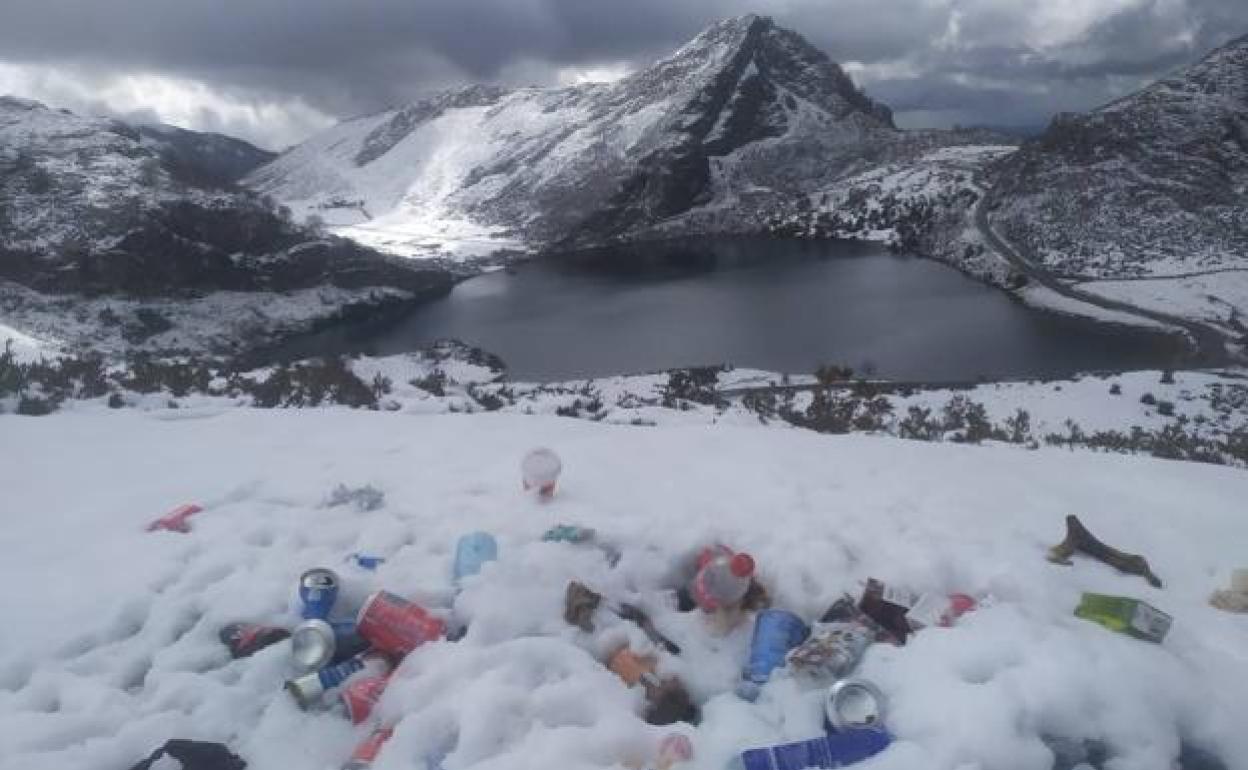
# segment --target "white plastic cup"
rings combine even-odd
[[[521,467],[523,487],[526,491],[536,490],[539,495],[544,498],[551,498],[554,494],[562,466],[559,456],[550,448],[540,447],[532,450],[526,454],[521,463]]]

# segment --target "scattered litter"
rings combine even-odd
[[[296,668],[301,671],[312,671],[340,662],[364,652],[370,645],[357,631],[353,621],[342,621],[331,623],[314,617],[299,624],[291,633],[291,659]]]
[[[1091,593],[1084,593],[1074,615],[1095,622],[1113,631],[1151,642],[1161,643],[1172,625],[1172,617],[1142,601],[1132,598]]]
[[[1229,589],[1215,591],[1210,598],[1210,604],[1216,608],[1234,613],[1248,613],[1248,568],[1235,570],[1232,574]]]
[[[457,541],[453,566],[453,578],[455,585],[459,586],[464,579],[478,574],[486,563],[497,560],[498,556],[498,546],[494,537],[486,532],[476,532],[463,536]]]
[[[180,770],[245,770],[247,763],[233,753],[224,744],[182,739],[171,739],[141,762],[133,766],[130,770],[161,770],[166,767],[172,767],[174,762]]]
[[[564,620],[589,634],[594,631],[593,615],[600,606],[604,606],[620,618],[637,624],[647,636],[650,641],[672,654],[680,654],[681,648],[660,632],[646,613],[638,606],[627,603],[614,604],[605,601],[603,596],[576,581],[571,581],[565,593]]]
[[[742,674],[742,681],[738,687],[738,695],[746,700],[755,700],[762,685],[766,683],[775,669],[784,665],[786,655],[794,648],[803,643],[811,631],[800,617],[788,611],[779,609],[769,609],[761,612],[756,616],[748,659]]]
[[[876,639],[876,630],[858,621],[850,620],[815,624],[807,640],[787,655],[787,665],[795,673],[817,681],[830,681],[849,675],[858,664],[866,650]]]
[[[284,628],[244,622],[235,622],[222,627],[219,633],[219,638],[229,649],[232,657],[236,659],[250,656],[260,650],[291,637],[291,632]]]
[[[825,727],[834,732],[843,732],[867,728],[882,730],[885,724],[886,700],[884,695],[878,687],[865,679],[856,678],[839,680],[830,687],[825,703]]]
[[[165,515],[149,524],[147,528],[148,532],[161,530],[182,533],[188,533],[192,530],[188,518],[204,510],[201,506],[194,504],[182,504]]]
[[[374,571],[387,561],[384,557],[359,553],[354,553],[347,556],[347,561],[364,570],[369,571]]]
[[[349,504],[353,504],[358,511],[365,512],[376,510],[384,506],[385,498],[384,492],[370,485],[366,485],[358,487],[348,487],[344,484],[339,484],[331,493],[323,507],[331,508]]]
[[[442,637],[445,631],[445,623],[417,604],[388,591],[378,591],[370,596],[363,604],[357,619],[357,630],[377,651],[398,657],[404,656],[420,645]]]
[[[287,680],[285,687],[301,708],[308,709],[320,703],[322,697],[327,691],[342,686],[354,677],[367,678],[387,675],[392,667],[382,654],[369,652],[354,657],[335,665],[325,667],[318,671]]]
[[[522,484],[524,490],[529,491],[535,490],[542,499],[550,499],[555,494],[557,482],[562,469],[562,462],[558,455],[550,448],[540,447],[532,450],[526,454],[521,463]]]
[[[863,761],[885,750],[891,743],[891,736],[883,731],[871,729],[835,733],[805,741],[766,748],[746,750],[741,756],[744,770],[806,770],[810,768],[837,768]]]
[[[978,606],[977,599],[966,594],[958,593],[946,595],[925,592],[906,613],[906,621],[915,632],[927,627],[949,627],[960,617]]]
[[[1066,516],[1067,534],[1063,541],[1049,550],[1047,558],[1052,562],[1064,565],[1070,565],[1072,555],[1078,551],[1107,564],[1124,573],[1141,576],[1151,585],[1156,588],[1162,588],[1162,582],[1153,572],[1146,559],[1141,555],[1129,554],[1107,545],[1092,535],[1076,516],[1070,515]]]
[[[674,733],[664,737],[660,744],[654,770],[668,770],[677,764],[691,761],[694,755],[692,743],[686,735]]]
[[[305,619],[327,619],[338,595],[340,581],[336,573],[326,568],[317,568],[306,571],[300,578],[298,586],[299,597],[301,601],[301,616]]]
[[[342,770],[367,770],[372,767],[384,744],[389,740],[393,733],[394,727],[390,725],[376,728],[367,738],[358,745],[346,763],[342,766]]]
[[[341,698],[341,704],[348,719],[354,724],[360,724],[367,721],[389,682],[390,673],[364,676],[352,680],[342,689]]]
[[[887,585],[871,577],[867,582],[858,607],[885,630],[899,643],[904,644],[912,629],[906,616],[919,600],[919,596],[912,592]]]

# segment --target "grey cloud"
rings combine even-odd
[[[157,72],[196,80],[249,101],[273,103],[298,98],[322,112],[343,117],[405,101],[422,92],[470,81],[517,83],[553,79],[558,68],[624,61],[640,66],[666,53],[717,19],[750,11],[768,13],[809,38],[837,60],[864,63],[868,90],[900,110],[926,115],[957,114],[990,122],[1006,106],[1026,122],[1043,121],[1054,110],[1088,108],[1117,95],[1116,89],[1159,74],[1248,29],[1248,4],[1240,0],[1141,0],[1090,26],[1076,39],[1052,50],[1032,50],[1017,35],[1035,1],[987,2],[976,0],[393,0],[257,0],[224,4],[216,0],[7,0],[0,29],[0,61],[55,67],[74,66],[102,73]],[[870,77],[884,65],[919,73],[905,80]],[[958,35],[948,36],[956,12]]]

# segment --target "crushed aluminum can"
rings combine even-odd
[[[378,651],[398,657],[408,654],[419,645],[442,637],[445,631],[445,622],[414,603],[388,591],[378,591],[367,599],[359,612],[356,623],[358,633]]]
[[[326,568],[314,568],[303,573],[299,581],[298,593],[302,604],[301,615],[304,619],[327,619],[337,597],[339,589],[339,580],[337,574]]]
[[[266,647],[273,645],[291,636],[291,632],[284,628],[241,622],[227,624],[219,631],[219,638],[228,647],[233,658],[247,657]]]
[[[317,703],[325,692],[342,685],[354,677],[368,677],[385,675],[391,670],[387,660],[381,655],[373,653],[365,653],[329,667],[287,681],[284,686],[301,708],[306,709]]]
[[[829,681],[848,676],[858,664],[866,650],[875,640],[876,632],[868,626],[854,621],[815,624],[808,639],[790,652],[787,657],[787,664],[795,673],[815,679]]]
[[[835,732],[842,732],[864,729],[883,730],[885,726],[886,706],[885,695],[872,683],[862,678],[841,679],[830,687],[825,703],[826,727]]]

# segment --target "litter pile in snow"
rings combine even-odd
[[[995,595],[996,603],[965,616],[952,628],[924,629],[903,647],[874,644],[858,670],[887,693],[893,745],[861,768],[1050,768],[1043,734],[1104,740],[1120,768],[1170,769],[1181,739],[1219,754],[1231,768],[1248,767],[1248,739],[1242,730],[1248,663],[1242,651],[1248,617],[1219,611],[1206,602],[1243,563],[1248,527],[1242,511],[1248,476],[1234,469],[1112,456],[952,446],[731,426],[637,428],[523,415],[402,415],[331,409],[304,411],[69,411],[36,420],[7,419],[0,440],[6,519],[0,538],[6,636],[0,651],[0,768],[127,768],[172,736],[222,741],[256,768],[337,768],[371,729],[328,713],[301,711],[282,690],[290,659],[285,643],[233,661],[216,636],[223,624],[241,620],[292,625],[298,620],[297,577],[310,566],[338,569],[346,606],[383,587],[469,624],[462,641],[427,643],[409,654],[379,703],[376,719],[398,722],[374,768],[423,768],[425,757],[445,753],[444,768],[644,768],[670,728],[653,728],[641,719],[642,694],[623,685],[600,661],[623,643],[658,658],[660,674],[680,676],[702,709],[701,724],[678,727],[694,744],[690,768],[726,768],[742,750],[821,734],[821,694],[780,673],[752,704],[733,695],[749,642],[749,623],[716,637],[697,613],[678,614],[664,601],[678,565],[695,549],[717,541],[751,551],[774,604],[810,620],[870,576],[918,590]],[[1161,646],[1133,640],[1072,616],[1082,591],[1135,596],[1174,616],[1174,627]],[[592,635],[563,620],[563,592],[571,579],[644,607],[682,654],[659,651],[635,626],[599,613]],[[1147,556],[1164,590],[1084,558],[1060,567],[1044,558],[1075,512],[1105,541]],[[519,458],[540,443],[557,448],[565,463],[559,492],[546,504],[520,490]],[[457,593],[451,579],[452,546],[461,534],[480,529],[495,534],[500,555]],[[541,541],[542,533],[559,522],[592,527],[623,555],[614,568],[598,549]],[[188,534],[143,531],[150,520],[180,501],[202,504]],[[338,485],[371,486],[385,495],[378,506],[326,506]],[[375,573],[354,568],[345,559],[355,551],[386,557]]]

